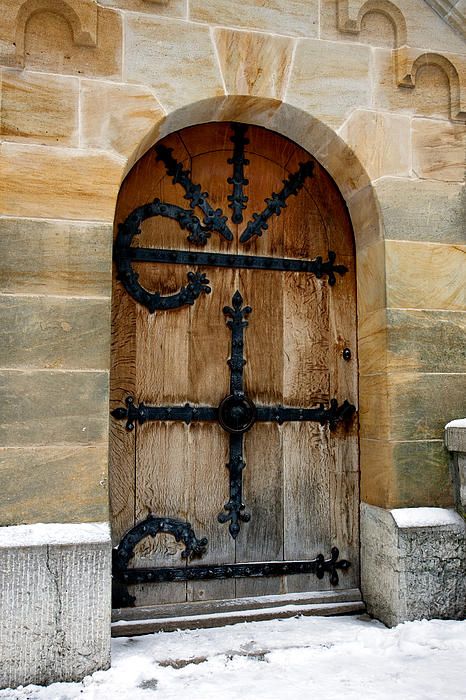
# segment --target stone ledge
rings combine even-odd
[[[388,510],[361,503],[361,549],[362,593],[369,612],[389,626],[393,626],[407,620],[440,618],[445,619],[462,619],[466,613],[466,581],[464,575],[466,563],[466,524],[458,513],[451,509],[435,508],[417,508]]]
[[[466,452],[466,418],[450,421],[445,427],[445,444],[448,450],[454,452]]]
[[[83,524],[42,524],[5,527],[0,529],[0,661],[0,687],[15,687],[31,683],[44,684],[61,681],[77,681],[99,669],[107,669],[110,664],[110,618],[111,544],[108,523],[87,523]]]

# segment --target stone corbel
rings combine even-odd
[[[3,15],[3,26],[2,37],[14,47],[15,65],[24,66],[24,56],[25,34],[28,21],[33,15],[43,12],[50,12],[58,15],[65,19],[70,27],[74,44],[81,46],[95,47],[97,43],[97,5],[95,0],[18,0],[6,4]]]
[[[395,65],[397,85],[402,88],[414,89],[416,82],[416,73],[422,66],[432,65],[440,67],[448,77],[450,89],[450,101],[451,119],[455,121],[466,121],[466,58],[460,55],[440,54],[404,46],[394,50]]]
[[[376,12],[385,16],[389,19],[393,26],[395,35],[395,45],[398,46],[404,45],[407,41],[407,33],[406,22],[403,14],[399,8],[389,0],[338,0],[337,19],[338,28],[341,32],[354,34],[358,34],[361,30],[361,24],[364,16],[372,12]]]

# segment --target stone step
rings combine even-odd
[[[288,618],[301,615],[325,616],[360,613],[365,611],[365,605],[357,588],[340,591],[327,591],[312,593],[301,593],[255,597],[217,601],[206,601],[114,610],[112,616],[112,637],[141,635],[159,631],[171,631],[181,629],[193,629],[215,627],[234,624],[241,622]]]

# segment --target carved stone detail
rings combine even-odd
[[[97,43],[97,3],[91,0],[15,0],[4,5],[2,21],[3,29],[1,33],[5,39],[15,45],[16,61],[17,65],[24,67],[24,51],[26,27],[29,20],[33,15],[42,12],[48,12],[56,14],[64,18],[70,27],[73,43],[79,46],[95,47]]]
[[[372,12],[376,12],[385,15],[391,22],[394,28],[395,34],[396,46],[401,46],[407,44],[407,31],[406,22],[403,14],[399,8],[389,0],[338,0],[338,6],[337,19],[338,29],[342,32],[347,33],[358,34],[361,30],[361,24],[364,16]]]
[[[441,54],[403,46],[394,50],[394,59],[396,71],[396,79],[399,87],[411,89],[415,87],[417,71],[422,67],[435,65],[442,69],[448,78],[450,89],[450,108],[451,119],[457,121],[466,121],[466,58],[458,55]]]

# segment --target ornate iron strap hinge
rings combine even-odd
[[[230,138],[234,145],[234,150],[233,157],[228,160],[228,164],[234,164],[233,176],[228,178],[228,183],[233,185],[233,195],[228,195],[229,207],[233,210],[232,219],[233,223],[238,224],[243,221],[243,216],[242,211],[245,209],[248,198],[243,192],[243,186],[248,185],[249,181],[244,176],[244,166],[249,164],[249,160],[244,157],[244,147],[250,142],[245,136],[247,130],[247,126],[239,123],[232,123],[233,136]]]
[[[315,574],[319,580],[328,572],[330,583],[335,587],[339,582],[338,570],[346,571],[351,565],[347,560],[339,560],[339,551],[335,546],[331,550],[331,557],[326,560],[322,554],[311,560],[289,561],[278,561],[259,563],[240,563],[220,565],[202,565],[178,567],[150,568],[136,568],[128,566],[134,557],[136,545],[147,537],[156,537],[160,532],[172,535],[177,542],[183,541],[185,548],[180,555],[188,561],[195,557],[201,557],[205,552],[208,542],[206,538],[198,539],[190,523],[176,519],[164,517],[157,517],[151,514],[125,534],[118,546],[112,550],[112,607],[117,608],[134,606],[136,598],[128,593],[127,585],[137,584],[179,581],[208,580],[253,577],[265,577],[302,574]]]
[[[201,186],[192,182],[190,173],[172,155],[173,150],[159,144],[155,149],[159,161],[163,162],[174,183],[182,186],[191,209],[186,209],[174,204],[163,202],[158,198],[133,210],[123,223],[119,224],[114,247],[114,256],[120,280],[129,294],[139,303],[147,307],[151,313],[157,310],[167,310],[193,304],[201,294],[210,292],[209,281],[204,273],[198,270],[187,272],[188,283],[172,295],[165,295],[147,290],[140,284],[138,274],[133,268],[132,263],[171,263],[187,265],[284,271],[309,272],[320,278],[327,275],[330,287],[336,282],[335,273],[342,275],[348,271],[345,265],[335,265],[336,254],[329,250],[327,262],[319,256],[312,260],[293,259],[256,256],[132,247],[133,238],[141,233],[141,225],[147,219],[160,216],[177,222],[181,230],[188,230],[187,240],[192,244],[204,246],[214,230],[230,242],[234,237],[226,223],[227,219],[221,209],[213,210],[208,201],[208,192],[201,192]],[[260,236],[268,227],[268,221],[271,217],[280,215],[289,196],[296,195],[313,172],[313,162],[300,163],[299,170],[283,181],[284,188],[265,200],[267,207],[259,214],[255,213],[240,237],[241,242],[247,242],[254,236]],[[226,180],[233,186],[233,193],[227,197],[232,211],[232,222],[241,223],[248,198],[242,190],[249,182],[244,175],[244,167],[250,163],[244,154],[245,147],[249,142],[246,136],[248,126],[235,122],[232,127],[233,157],[227,160],[233,167],[233,175]],[[204,226],[193,211],[198,206],[204,215]]]
[[[226,223],[227,218],[220,209],[213,210],[208,201],[208,192],[201,192],[201,186],[192,182],[189,170],[183,170],[183,166],[172,155],[173,149],[164,146],[160,144],[155,147],[157,155],[157,160],[163,162],[166,168],[167,174],[173,177],[173,184],[180,184],[185,191],[185,197],[189,202],[192,209],[199,207],[204,213],[204,223],[208,229],[219,233],[224,239],[229,241],[233,240],[233,235]]]
[[[297,195],[299,191],[304,185],[306,179],[312,176],[314,165],[312,161],[299,164],[299,169],[287,179],[283,181],[284,186],[279,193],[273,192],[271,197],[265,199],[266,207],[260,214],[254,213],[253,220],[248,223],[246,228],[239,238],[241,243],[245,243],[254,236],[261,236],[263,231],[268,229],[268,220],[274,215],[279,216],[282,209],[287,206],[286,201],[290,195]]]
[[[247,522],[250,518],[242,501],[242,473],[245,467],[243,456],[243,435],[258,421],[283,423],[290,421],[314,421],[323,424],[328,423],[332,431],[340,423],[349,423],[356,409],[346,400],[339,406],[336,399],[332,399],[329,407],[304,408],[276,406],[256,406],[244,391],[243,380],[243,370],[246,363],[244,356],[244,331],[248,324],[246,317],[252,312],[252,308],[248,306],[243,307],[243,298],[238,290],[232,297],[232,307],[226,306],[223,310],[232,333],[230,357],[228,363],[230,370],[230,392],[221,402],[217,408],[209,406],[156,406],[136,405],[132,397],[126,398],[126,408],[119,407],[111,412],[116,419],[127,421],[126,428],[132,431],[137,421],[140,425],[149,420],[190,422],[195,421],[218,421],[223,429],[230,434],[230,455],[227,467],[229,471],[230,493],[229,500],[224,507],[225,511],[218,515],[219,522],[229,522],[229,530],[232,537],[236,538],[240,530],[240,522]]]

